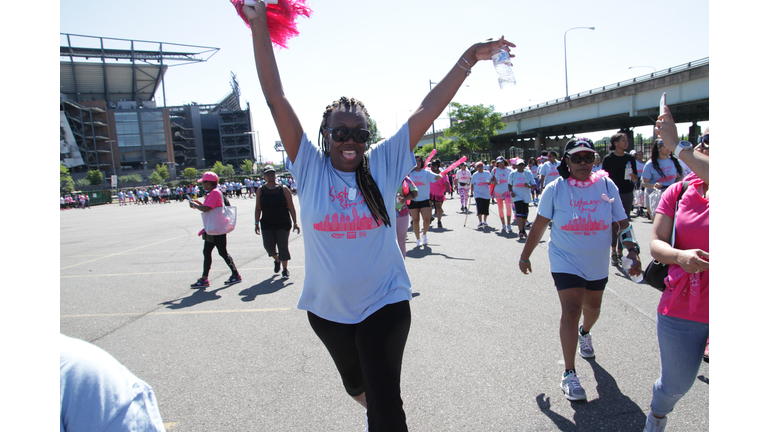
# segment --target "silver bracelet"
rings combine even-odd
[[[471,72],[471,69],[468,69],[461,65],[459,60],[456,65],[466,72],[466,76],[470,76]],[[464,60],[469,66],[469,64],[462,56],[462,60]]]

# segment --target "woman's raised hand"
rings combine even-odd
[[[473,49],[476,61],[486,60],[490,60],[496,51],[500,48],[510,52],[510,48],[517,47],[514,43],[506,41],[503,36],[501,38],[495,39],[489,39],[483,42],[477,43],[473,46]],[[510,54],[510,57],[515,57],[515,54]]]
[[[244,5],[242,10],[249,22],[250,23],[260,18],[266,16],[266,5],[263,1],[259,1],[253,6],[248,5]]]

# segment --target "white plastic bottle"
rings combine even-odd
[[[509,54],[506,50],[498,49],[492,57],[493,65],[497,72],[499,87],[502,89],[508,88],[514,86],[516,82],[512,67],[511,58]]]
[[[631,162],[627,162],[627,164],[625,168],[625,180],[631,180],[631,174],[633,174],[633,172]]]
[[[622,260],[622,265],[624,270],[633,282],[638,283],[642,282],[643,278],[642,272],[637,276],[632,276],[628,274],[628,272],[632,265],[633,261],[633,260],[627,257],[623,257]]]

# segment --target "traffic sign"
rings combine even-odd
[[[283,152],[285,151],[281,141],[276,141],[274,147],[276,151]]]

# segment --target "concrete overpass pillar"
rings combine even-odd
[[[697,142],[698,138],[701,134],[701,128],[695,121],[689,128],[689,136],[688,141],[689,141],[695,145]]]
[[[538,133],[535,138],[534,143],[534,153],[537,158],[541,153],[541,151],[545,148],[546,142],[546,136],[542,133]]]
[[[635,144],[634,133],[632,130],[626,129],[622,129],[617,132],[626,134],[628,141],[629,145],[627,151],[628,152],[634,149],[635,149]]]

